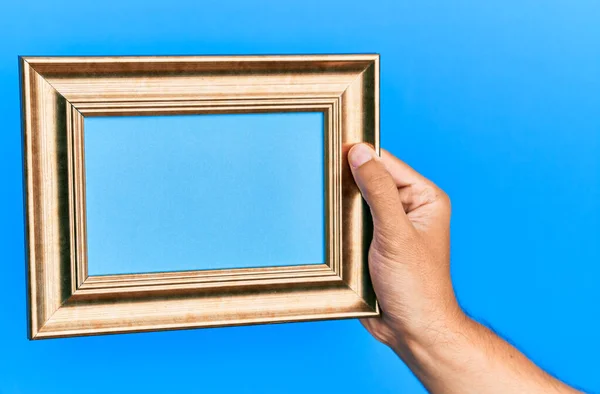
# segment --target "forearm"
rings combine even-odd
[[[502,393],[574,393],[578,392],[549,375],[535,365],[516,349],[485,327],[461,313],[459,315],[432,325],[418,334],[405,336],[394,348],[396,352],[408,365],[431,393],[477,393],[481,394]]]

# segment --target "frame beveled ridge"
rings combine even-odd
[[[368,273],[367,254],[372,230],[369,213],[351,177],[346,160],[347,150],[356,142],[368,142],[379,151],[379,55],[301,55],[294,56],[108,57],[20,57],[21,74],[29,315],[29,335],[32,339],[108,333],[375,316],[379,311]],[[87,275],[85,200],[84,117],[219,113],[304,112],[324,113],[325,142],[325,264],[275,267],[96,276]]]

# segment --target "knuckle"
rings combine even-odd
[[[439,212],[443,217],[448,218],[451,216],[451,201],[449,195],[442,190],[436,187],[436,196],[435,200],[438,207]]]
[[[419,193],[419,200],[423,205],[428,204],[430,204],[436,201],[438,196],[438,191],[436,186],[432,184],[425,184],[421,189]]]
[[[421,197],[426,201],[430,203],[437,203],[449,211],[451,207],[451,201],[449,195],[443,190],[436,185],[431,182],[423,191],[423,195]]]
[[[451,200],[448,194],[442,190],[438,188],[437,191],[438,193],[437,198],[446,208],[450,209],[451,205]]]

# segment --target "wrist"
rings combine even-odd
[[[463,341],[467,340],[469,333],[473,328],[474,321],[467,316],[456,302],[447,306],[437,313],[409,329],[401,330],[396,333],[393,349],[397,355],[407,362],[412,359],[424,361],[428,359],[437,359],[443,355],[437,354],[449,348],[459,348],[464,345]]]
[[[570,388],[541,370],[509,344],[504,341],[489,330],[469,317],[462,311],[431,322],[430,328],[424,328],[418,332],[405,333],[397,337],[393,349],[396,353],[407,365],[430,392],[476,393],[485,392],[503,393],[510,392],[544,393],[551,392],[574,392]],[[452,382],[451,390],[448,382]],[[489,385],[492,381],[496,386]]]

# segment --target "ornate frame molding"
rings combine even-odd
[[[21,72],[29,315],[29,337],[33,339],[110,333],[375,316],[379,311],[368,273],[367,257],[372,231],[370,214],[352,180],[345,156],[352,145],[359,142],[370,143],[379,151],[379,55],[301,55],[294,56],[102,57],[20,57]],[[85,195],[84,118],[95,116],[273,112],[295,112],[319,111],[325,114],[325,180],[326,264],[297,266],[100,276],[89,276],[87,272]]]

